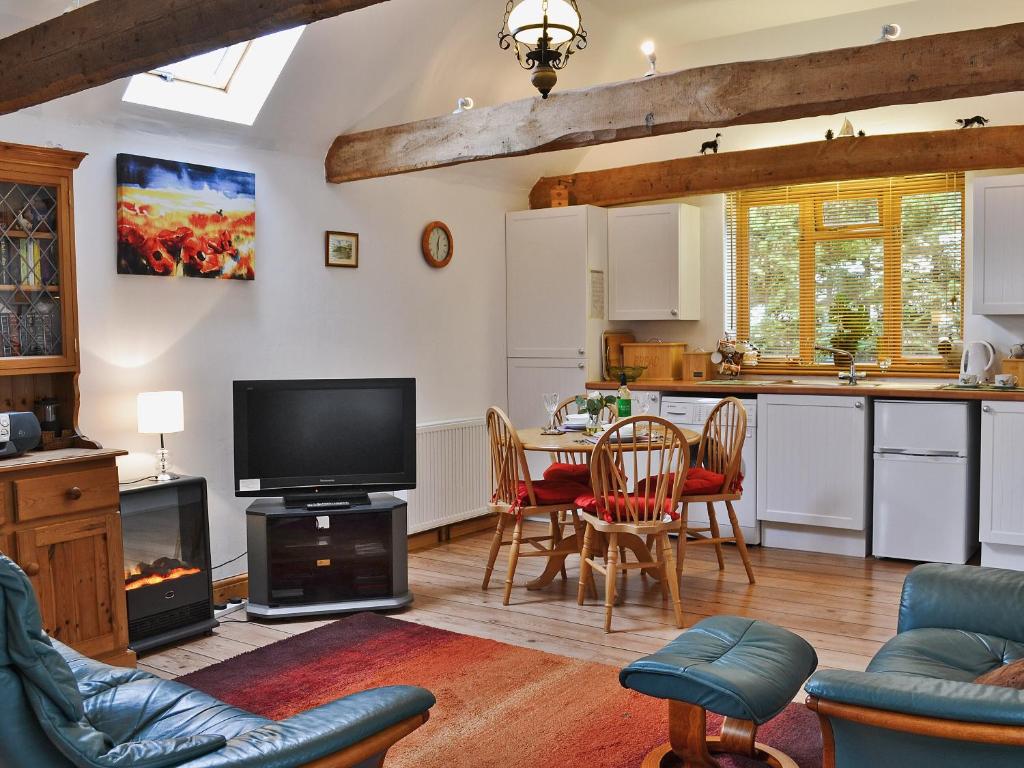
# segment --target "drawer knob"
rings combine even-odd
[[[679,310],[674,309],[670,310],[670,315],[673,316],[678,316],[679,312],[677,311]]]
[[[77,486],[72,486],[67,492],[67,497],[71,500],[76,500],[81,499],[83,494],[81,488]]]
[[[28,563],[23,566],[24,573],[30,577],[36,577],[39,573],[39,565],[36,563]]]

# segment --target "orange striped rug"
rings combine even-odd
[[[391,768],[635,768],[650,749],[667,740],[667,704],[621,688],[615,668],[370,614],[359,614],[252,651],[179,679],[238,707],[278,720],[356,691],[384,685],[413,684],[432,690],[438,701],[427,724],[394,747],[385,765]],[[804,707],[794,704],[759,731],[759,739],[790,754],[804,768],[821,768],[821,739],[816,717]],[[737,758],[724,758],[721,765],[734,768],[764,765]],[[718,733],[720,719],[709,715],[709,733]]]

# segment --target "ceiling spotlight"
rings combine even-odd
[[[533,72],[531,81],[545,99],[557,82],[557,70],[563,69],[574,52],[587,47],[587,33],[583,27],[578,0],[513,0],[507,0],[502,26],[498,37],[499,45],[504,51],[512,48],[520,66]]]
[[[649,69],[644,75],[644,77],[649,77],[657,74],[656,67],[656,62],[657,58],[655,48],[655,44],[653,40],[646,40],[641,44],[640,49],[643,54],[647,57],[649,64]]]
[[[475,104],[474,100],[470,97],[466,96],[464,97],[460,97],[457,101],[457,106],[453,113],[454,114],[461,114],[474,108]]]
[[[900,37],[902,30],[900,25],[895,23],[890,23],[882,26],[881,37],[878,42],[885,41],[893,41]]]

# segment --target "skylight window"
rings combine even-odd
[[[250,46],[252,42],[244,42],[193,57],[177,63],[154,70],[149,73],[160,77],[166,81],[183,81],[222,90],[226,90],[233,76]]]
[[[203,54],[132,77],[123,97],[123,101],[247,125],[252,125],[269,95],[305,27],[299,27]]]

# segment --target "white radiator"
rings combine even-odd
[[[482,515],[487,512],[487,504],[490,491],[487,430],[484,419],[470,419],[421,424],[417,426],[417,488],[407,492],[408,504],[408,527],[410,533],[416,533]]]

